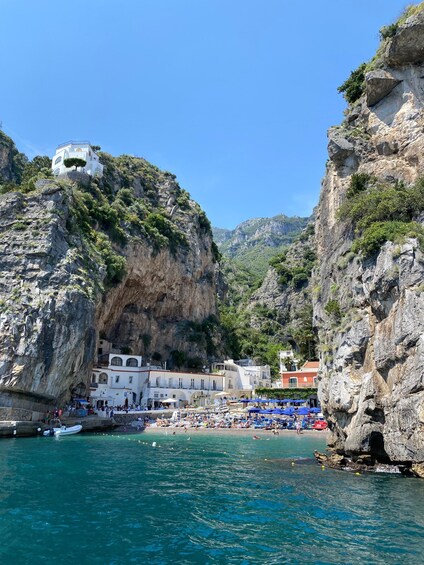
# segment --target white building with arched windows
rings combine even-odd
[[[128,355],[110,353],[108,356],[108,364],[104,366],[100,366],[93,368],[90,386],[90,394],[93,405],[98,409],[107,406],[128,406],[141,403],[147,386],[146,380],[147,376],[146,371],[146,367],[142,367],[142,356]]]
[[[99,161],[99,157],[93,150],[90,143],[87,141],[77,142],[73,141],[69,141],[58,146],[52,161],[52,169],[55,176],[61,175],[69,172],[73,170],[73,168],[67,168],[64,164],[64,160],[70,158],[78,158],[86,161],[86,165],[78,170],[91,176],[101,177],[103,174],[103,166]]]
[[[108,359],[105,363],[93,368],[90,389],[91,401],[95,408],[100,411],[106,407],[125,407],[138,406],[142,408],[177,407],[183,407],[189,404],[203,405],[210,404],[216,395],[226,390],[224,375],[209,373],[192,373],[168,371],[156,366],[142,366],[142,356],[128,355],[112,353],[104,354],[102,348],[101,359]]]

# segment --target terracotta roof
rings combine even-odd
[[[319,367],[319,361],[308,361],[303,365],[302,369],[318,369]]]

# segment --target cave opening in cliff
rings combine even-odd
[[[370,433],[369,443],[371,454],[375,457],[378,462],[383,463],[389,463],[390,459],[386,451],[385,451],[383,434],[380,432],[374,431]]]

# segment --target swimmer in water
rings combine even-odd
[[[254,435],[253,438],[255,440],[260,440],[260,437],[256,435]]]

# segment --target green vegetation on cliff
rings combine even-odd
[[[274,376],[278,375],[278,353],[281,349],[295,347],[299,356],[304,359],[315,359],[316,339],[312,325],[312,311],[311,300],[307,289],[315,259],[312,242],[314,234],[312,223],[297,237],[297,241],[281,254],[273,258],[270,262],[272,269],[276,271],[282,287],[280,291],[282,295],[287,294],[287,299],[282,300],[274,296],[275,289],[269,292],[267,284],[260,288],[260,283],[252,273],[238,263],[228,258],[221,264],[225,281],[229,287],[220,305],[221,322],[225,330],[225,339],[230,357],[235,358],[253,357],[262,363],[270,365]]]
[[[276,271],[279,276],[278,280],[280,285],[283,286],[289,285],[295,289],[300,289],[308,283],[314,266],[316,262],[316,256],[315,251],[309,247],[304,249],[301,257],[299,257],[295,264],[287,261],[287,251],[284,252],[274,257],[270,260],[270,264]]]
[[[338,88],[338,92],[343,93],[347,102],[352,104],[360,98],[364,91],[364,87],[366,64],[362,63],[356,70],[352,71],[348,79]]]
[[[257,388],[256,391],[258,396],[262,398],[274,399],[278,399],[293,398],[306,400],[313,396],[317,394],[317,388],[273,388],[272,389],[266,388]]]
[[[42,178],[52,178],[51,165],[51,159],[47,156],[37,156],[31,161],[22,153],[18,151],[12,139],[5,134],[0,129],[0,194],[4,194],[12,191],[18,191],[23,193],[27,193],[35,190],[35,182]]]
[[[391,184],[380,182],[367,175],[352,175],[346,199],[338,211],[339,218],[351,225],[356,237],[351,250],[356,253],[361,251],[366,257],[379,250],[386,241],[398,242],[408,237],[417,237],[420,242],[424,242],[424,228],[414,220],[424,211],[424,178],[419,179],[413,186],[407,186],[401,182]]]
[[[419,4],[407,6],[397,21],[387,26],[383,26],[380,30],[380,45],[374,57],[367,63],[363,63],[356,69],[352,71],[348,79],[338,88],[338,92],[343,93],[346,100],[349,104],[353,104],[361,97],[365,90],[365,74],[370,71],[383,66],[385,52],[387,44],[396,34],[400,26],[404,24],[409,17],[416,15],[424,10],[424,1]]]
[[[189,244],[186,234],[187,226],[196,225],[199,233],[210,236],[211,253],[215,261],[219,259],[219,253],[211,237],[211,226],[204,212],[176,182],[174,175],[160,170],[143,159],[126,155],[115,157],[100,151],[100,158],[105,167],[103,178],[92,178],[84,182],[71,182],[67,180],[51,180],[66,189],[70,195],[71,216],[68,221],[68,230],[75,235],[79,232],[100,256],[105,264],[106,271],[105,282],[108,286],[118,283],[125,274],[125,246],[131,240],[142,239],[151,245],[155,252],[167,247],[174,255],[187,251]],[[8,175],[10,179],[0,185],[0,193],[15,191],[27,194],[36,191],[36,180],[52,178],[50,157],[38,156],[31,161],[17,151],[12,140],[0,132],[0,143],[7,144],[9,165]]]

